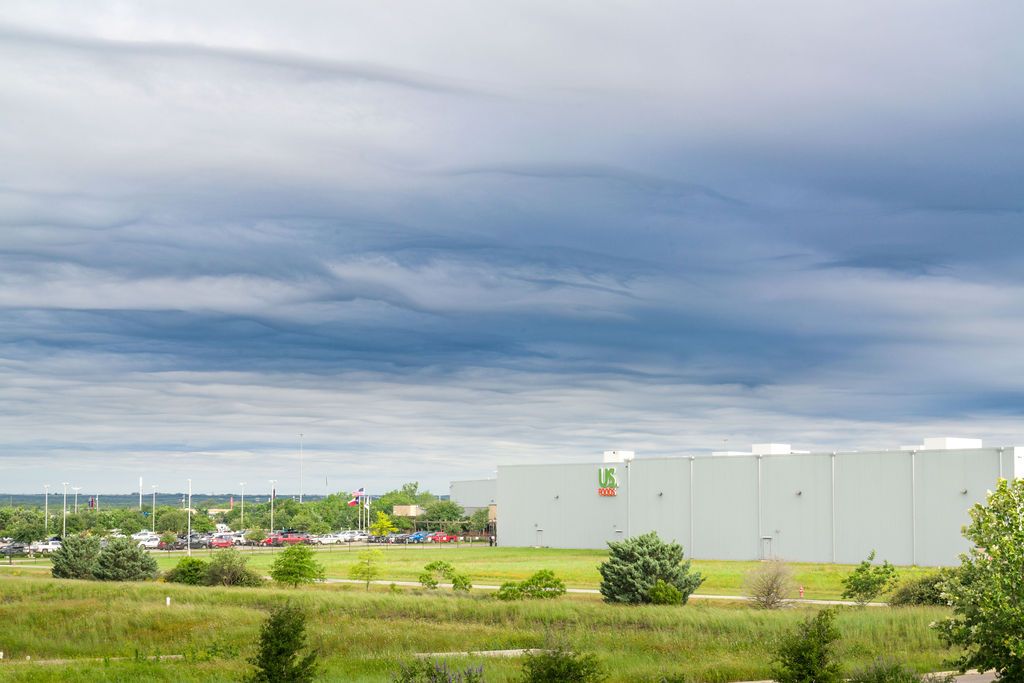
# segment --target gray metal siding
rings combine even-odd
[[[783,559],[799,558],[806,561],[832,562],[832,509],[831,458],[797,455],[762,457],[762,513],[761,536],[771,538],[767,545],[771,556]]]
[[[752,559],[758,557],[760,543],[757,532],[758,496],[755,456],[720,456],[694,459],[694,539],[691,551],[693,557],[704,559]]]
[[[497,501],[497,479],[482,479],[480,480],[463,480],[451,482],[449,490],[450,499],[463,507],[478,508],[484,508]]]

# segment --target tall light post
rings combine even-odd
[[[187,535],[187,555],[191,557],[191,519],[192,509],[191,505],[192,489],[192,480],[188,478],[188,499],[187,518],[188,522]]]
[[[244,494],[245,482],[240,482],[241,491],[240,514],[240,530],[245,530],[244,519]]]
[[[46,536],[48,537],[48,524],[49,520],[48,511],[48,494],[50,486],[49,484],[44,484],[44,527]]]
[[[300,505],[303,501],[303,435],[301,432],[299,435],[300,446],[299,491],[299,499]]]
[[[272,488],[271,493],[271,508],[270,533],[273,534],[274,530],[274,507],[276,495],[276,480],[269,480]]]
[[[78,513],[78,493],[82,487],[76,486],[71,488],[74,490],[74,514],[77,515]]]
[[[153,491],[152,494],[152,524],[151,528],[153,533],[155,533],[156,509],[156,494],[158,486],[154,484],[151,487]]]
[[[67,492],[68,482],[63,482],[63,511],[62,534],[62,538],[66,537],[66,528],[67,506]]]

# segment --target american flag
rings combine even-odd
[[[357,491],[353,493],[353,498],[346,504],[350,507],[358,506],[359,498],[365,496],[364,487],[360,487]]]

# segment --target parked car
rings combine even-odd
[[[21,542],[13,542],[4,546],[0,551],[6,556],[27,554],[29,545]]]
[[[408,543],[424,543],[430,534],[430,532],[424,531],[419,531],[411,534],[407,540]]]
[[[328,545],[344,543],[343,534],[339,533],[327,534],[310,537],[313,543],[321,545]]]
[[[261,544],[269,546],[278,546],[302,544],[308,544],[312,542],[308,533],[301,532],[284,531],[286,532],[276,532],[267,536]]]
[[[439,543],[446,543],[458,541],[458,536],[456,535],[441,531],[430,534],[428,538],[430,542]]]
[[[234,547],[235,543],[233,538],[227,535],[218,535],[209,540],[209,548],[229,548]]]
[[[49,553],[60,549],[62,545],[60,540],[54,539],[43,541],[38,541],[30,544],[29,551],[35,553]]]
[[[160,544],[160,537],[154,534],[138,537],[133,537],[139,547],[142,547],[148,549],[157,549]]]

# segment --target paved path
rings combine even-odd
[[[994,673],[983,673],[972,672],[958,676],[956,679],[958,683],[990,683],[996,680]],[[775,683],[772,681],[749,681],[747,682],[739,682],[742,683]],[[939,675],[943,675],[954,672],[939,672]]]
[[[693,594],[690,599],[705,600],[750,601],[748,596],[727,595]],[[834,600],[793,599],[788,602],[804,604],[823,605],[841,605],[852,606],[858,604],[850,601]],[[405,587],[421,587],[420,582],[404,581],[375,580],[370,583],[377,585],[395,585]],[[323,581],[329,583],[363,584],[366,582],[353,579],[328,578]],[[567,593],[584,594],[600,594],[599,590],[595,589],[575,588],[568,588]],[[501,586],[484,584],[473,584],[473,588],[484,590],[498,590]],[[873,607],[885,607],[888,603],[877,603],[873,602],[866,605]],[[452,588],[452,583],[439,583],[437,587],[446,588]]]

